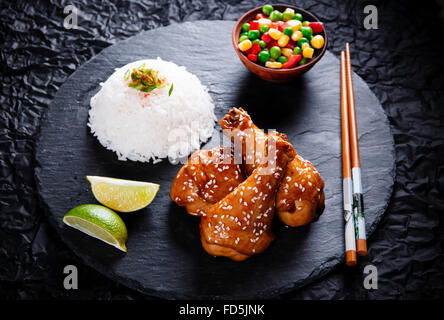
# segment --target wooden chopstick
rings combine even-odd
[[[345,48],[345,56],[347,95],[350,141],[352,169],[353,191],[354,214],[356,229],[356,243],[357,253],[362,256],[367,255],[366,233],[365,226],[364,207],[362,186],[358,137],[356,117],[354,94],[350,55],[349,43],[346,43]]]
[[[353,202],[352,189],[352,176],[350,152],[349,131],[347,93],[346,73],[345,60],[345,55],[343,51],[341,51],[341,119],[342,141],[342,153],[343,175],[343,201],[345,225],[345,242],[346,264],[348,266],[355,266],[357,263],[356,247],[355,232],[355,226],[352,202]]]

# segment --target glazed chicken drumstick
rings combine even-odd
[[[197,216],[204,215],[209,207],[223,198],[243,181],[246,179],[240,166],[234,163],[232,153],[232,148],[220,146],[211,150],[198,150],[191,156],[186,164],[180,169],[173,182],[170,192],[171,199],[181,206],[185,206],[188,213]]]
[[[305,225],[311,222],[317,213],[321,213],[324,208],[324,183],[320,175],[310,162],[297,155],[289,164],[285,175],[278,190],[276,198],[276,206],[277,214],[283,223],[293,227]],[[264,157],[263,146],[269,135],[266,134],[253,123],[248,113],[241,108],[232,108],[220,122],[222,128],[225,135],[229,136],[236,147],[242,152],[242,157],[247,175],[251,174],[258,166]],[[287,141],[286,135],[282,134],[277,134],[281,141]]]
[[[293,159],[295,152],[288,142],[276,139],[274,152],[270,154],[275,156],[271,160],[258,166],[245,181],[238,185],[234,190],[221,200],[210,207],[202,218],[200,224],[202,246],[211,256],[225,256],[237,261],[242,261],[265,250],[273,240],[274,236],[271,229],[271,225],[275,209],[275,201],[277,189],[289,162]]]

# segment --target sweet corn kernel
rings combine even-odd
[[[314,49],[310,47],[308,47],[303,50],[303,57],[306,58],[311,58],[313,57]]]
[[[252,47],[252,43],[249,39],[245,40],[240,43],[239,43],[238,47],[242,52],[243,50],[243,52],[248,50]]]
[[[295,31],[291,37],[292,40],[294,41],[298,41],[303,36],[301,31],[296,31],[296,33]]]
[[[283,33],[276,29],[270,29],[269,32],[270,37],[274,39],[275,40],[279,40],[281,38],[282,34]]]
[[[282,55],[283,55],[288,58],[293,54],[293,50],[288,48],[283,48],[281,51]]]
[[[324,39],[322,35],[317,35],[313,37],[311,41],[311,45],[316,49],[319,49],[323,47],[324,43]]]
[[[259,25],[259,29],[260,28],[265,25],[268,25],[268,27],[271,23],[271,21],[272,20],[263,18],[258,20]]]
[[[290,38],[286,35],[285,34],[281,35],[281,36],[278,41],[278,45],[281,47],[285,47],[288,43]]]
[[[282,63],[278,62],[275,62],[267,61],[265,65],[265,66],[269,68],[278,69],[282,68]]]
[[[293,32],[295,32],[299,30],[302,24],[301,21],[297,20],[290,20],[286,22],[288,23],[287,24],[293,29]]]
[[[303,52],[305,48],[310,47],[310,45],[306,42],[301,45],[301,49]]]

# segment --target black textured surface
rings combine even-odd
[[[241,63],[230,45],[233,21],[199,21],[174,25],[145,32],[109,47],[78,69],[59,90],[51,104],[41,127],[40,138],[36,146],[36,174],[39,193],[48,209],[50,220],[76,254],[93,267],[127,285],[147,293],[169,298],[270,298],[309,283],[344,260],[344,223],[342,213],[342,192],[339,60],[328,52],[312,70],[293,83],[275,85],[265,82],[252,75]],[[159,57],[184,66],[206,85],[216,105],[216,117],[220,120],[232,106],[241,106],[246,109],[259,127],[286,133],[300,155],[313,162],[325,181],[326,208],[318,223],[296,230],[285,228],[281,225],[275,226],[276,240],[271,247],[262,254],[241,263],[211,257],[201,249],[198,219],[186,215],[184,209],[173,204],[169,197],[171,184],[180,167],[164,162],[157,165],[118,161],[113,153],[104,149],[91,134],[87,125],[90,99],[116,68],[136,60]],[[122,214],[128,228],[129,237],[126,255],[67,227],[62,222],[62,216],[74,206],[95,201],[85,179],[86,174],[155,182],[161,185],[155,201],[146,209],[136,214]],[[366,220],[368,235],[372,233],[383,214],[390,198],[394,179],[394,145],[387,118],[378,101],[362,79],[355,77],[354,84],[360,129],[360,151],[366,198]],[[221,144],[221,131],[218,125],[214,136],[204,147],[210,148]],[[207,41],[208,49],[197,49],[209,30],[220,36]],[[174,43],[172,47],[163,44]]]
[[[117,4],[87,1],[2,1],[0,5],[0,59],[1,63],[0,114],[0,295],[9,298],[61,298],[134,299],[143,296],[112,281],[80,263],[48,224],[37,195],[34,177],[34,148],[41,118],[58,88],[74,70],[110,44],[149,29],[172,23],[205,19],[236,20],[243,12],[263,2],[181,1],[122,1]],[[296,5],[312,11],[325,22],[329,35],[329,49],[337,56],[347,40],[352,44],[352,61],[354,69],[369,85],[380,101],[389,118],[396,145],[396,179],[393,196],[382,222],[369,241],[369,254],[354,271],[342,266],[315,283],[283,297],[304,299],[383,298],[435,298],[444,296],[443,216],[444,120],[444,82],[443,41],[439,29],[439,9],[434,1],[418,2],[374,1],[379,11],[379,30],[365,30],[362,26],[364,1],[333,2],[298,1]],[[79,266],[80,288],[76,291],[67,291],[62,288],[63,268],[67,263]],[[369,291],[362,287],[362,270],[366,264],[374,264],[379,272],[379,290]],[[63,7],[72,3],[80,9],[79,30],[63,29]]]

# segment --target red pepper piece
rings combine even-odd
[[[260,13],[256,15],[256,20],[263,19],[268,19],[268,17],[261,13]]]
[[[269,44],[273,39],[269,34],[269,32],[267,32],[263,34],[261,38],[261,40],[263,40],[268,46],[268,42]]]
[[[258,57],[258,55],[257,54],[253,54],[251,53],[247,55],[247,58],[252,61],[255,62],[257,61]]]
[[[250,22],[250,25],[249,30],[259,30],[259,22],[254,20]]]
[[[276,22],[271,22],[270,27],[270,29],[277,29],[278,31],[279,27],[279,23],[275,21]]]
[[[278,42],[276,40],[272,39],[273,40],[268,43],[267,44],[267,48],[269,49],[273,47],[274,46],[278,46]]]
[[[258,43],[254,43],[251,49],[250,48],[251,53],[256,55],[262,50],[259,44]]]
[[[289,48],[293,50],[296,45],[296,43],[292,40],[290,39],[286,47],[287,48]]]
[[[281,27],[283,31],[285,28],[289,28],[291,26],[287,24],[289,23],[285,22],[284,22]]]
[[[298,63],[301,61],[302,57],[301,55],[292,55],[286,63],[282,64],[282,69],[288,69],[293,67]]]
[[[319,22],[310,22],[309,25],[310,29],[311,28],[313,32],[313,34],[319,33],[323,31],[323,24]]]

